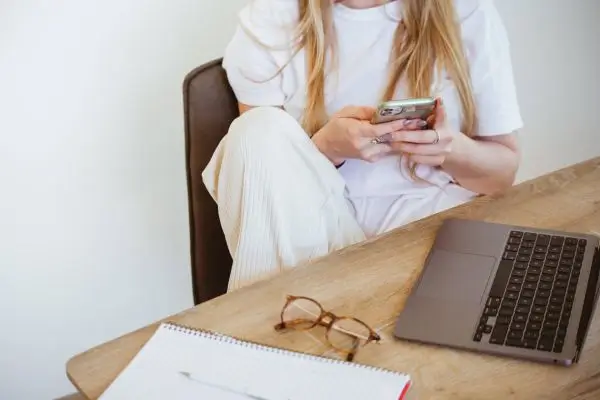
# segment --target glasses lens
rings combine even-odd
[[[296,299],[288,304],[283,313],[283,320],[289,328],[298,329],[308,329],[313,327],[316,323],[321,314],[321,308],[316,302],[302,298],[300,299]]]
[[[344,318],[336,321],[332,326],[328,333],[328,338],[332,346],[340,350],[349,352],[356,346],[361,346],[365,344],[369,337],[370,331],[368,327],[356,320]]]

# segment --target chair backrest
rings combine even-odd
[[[219,220],[216,204],[205,187],[201,175],[217,146],[228,131],[230,124],[239,114],[236,99],[222,67],[222,59],[217,59],[194,69],[185,77],[183,86],[186,160],[190,230],[192,272],[194,299],[196,304],[209,300],[226,292],[231,269],[232,260],[227,247]]]

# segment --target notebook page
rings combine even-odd
[[[151,400],[178,399],[245,400],[251,399],[280,400],[317,400],[346,399],[397,400],[409,381],[408,376],[366,369],[354,364],[339,364],[326,361],[316,361],[308,357],[294,353],[278,353],[272,349],[256,349],[247,344],[239,345],[224,337],[220,337],[222,341],[181,332],[162,324],[154,335],[122,373],[100,398],[104,400],[115,400],[141,398]]]

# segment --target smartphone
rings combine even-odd
[[[378,124],[406,118],[407,120],[418,119],[426,121],[434,114],[436,103],[435,98],[417,98],[415,99],[408,99],[387,101],[382,103],[378,106],[377,110],[371,121],[372,124]]]

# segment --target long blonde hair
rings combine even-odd
[[[469,69],[462,43],[460,27],[453,0],[404,0],[395,6],[402,7],[402,19],[395,33],[395,40],[392,50],[389,76],[382,100],[392,100],[402,78],[406,81],[407,97],[429,97],[436,70],[440,72],[445,70],[457,89],[462,107],[461,132],[472,137],[476,124],[476,111],[471,86]],[[309,135],[316,133],[327,121],[324,92],[327,54],[335,61],[335,36],[332,13],[332,0],[299,0],[299,20],[298,29],[299,47],[305,50],[307,65],[307,93],[306,106],[302,124]]]

